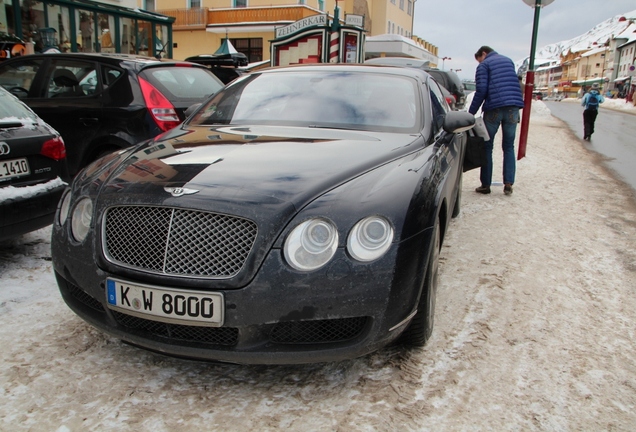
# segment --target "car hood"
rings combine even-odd
[[[96,202],[97,212],[101,215],[108,207],[125,205],[173,207],[205,211],[249,219],[256,224],[258,233],[249,256],[240,274],[230,280],[217,281],[219,287],[232,288],[243,286],[250,280],[287,225],[308,204],[354,178],[357,184],[364,183],[367,189],[383,179],[381,166],[393,166],[388,162],[398,160],[422,147],[422,138],[418,135],[375,133],[300,128],[246,127],[207,128],[186,126],[169,132],[130,151],[120,154],[119,162],[102,169],[89,167],[86,173],[96,169],[94,175],[86,175],[81,183],[90,188],[98,187],[100,191]],[[109,263],[101,260],[101,265],[114,270]],[[126,270],[120,268],[121,275],[127,275]],[[158,277],[156,283],[166,282]]]
[[[147,143],[125,160],[109,178],[102,194],[114,193],[157,194],[164,199],[174,198],[174,188],[181,188],[176,194],[183,193],[192,197],[218,201],[213,208],[226,212],[232,211],[232,207],[264,203],[288,203],[298,210],[327,191],[363,173],[415,150],[420,139],[419,135],[356,132],[321,129],[258,127],[245,126],[219,128],[199,127],[179,129]]]

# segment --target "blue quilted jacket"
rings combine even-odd
[[[475,114],[483,103],[482,111],[485,112],[498,108],[512,106],[523,108],[524,104],[518,77],[516,73],[514,64],[512,60],[493,51],[487,55],[485,59],[478,66],[476,72],[476,90],[469,111],[471,114]]]

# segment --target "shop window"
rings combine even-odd
[[[120,21],[121,47],[121,52],[127,54],[137,54],[137,47],[135,29],[135,20],[128,18],[120,18],[119,23]]]
[[[258,62],[263,60],[263,45],[262,38],[238,38],[236,39],[230,39],[230,41],[237,51],[245,54],[248,58],[248,63]]]
[[[114,16],[107,14],[103,14],[99,13],[98,16],[98,30],[100,46],[100,51],[103,52],[112,53],[116,52],[114,36],[115,36],[114,27],[115,27],[114,20]]]
[[[89,11],[77,9],[76,12],[76,22],[79,22],[78,47],[78,52],[95,52],[96,50],[95,39],[96,41],[95,31],[96,31],[94,23],[94,13]]]
[[[7,34],[14,35],[16,34],[15,25],[14,14],[14,10],[12,4],[4,4],[4,16],[0,16],[1,20],[6,23],[6,29],[1,30],[7,33]]]
[[[44,7],[43,3],[36,1],[27,1],[22,2],[21,11],[21,19],[23,35],[23,39],[26,41],[35,41],[35,50],[41,52],[43,47],[38,30],[47,27],[44,12]]]
[[[165,59],[168,55],[168,27],[164,26],[156,25],[156,46],[157,46],[155,54],[156,56],[160,56]]]
[[[146,21],[138,21],[138,28],[137,47],[137,51],[140,55],[144,55],[148,56],[152,55],[152,42],[151,23]]]
[[[53,29],[54,31],[50,33],[50,37],[45,45],[58,49],[62,52],[66,52],[71,50],[71,41],[72,31],[70,27],[69,15],[70,13],[68,7],[62,7],[58,5],[48,4],[46,10],[47,21],[49,29]]]

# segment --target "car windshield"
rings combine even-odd
[[[250,124],[334,128],[345,129],[411,133],[421,130],[421,103],[416,81],[411,78],[389,74],[363,72],[313,71],[291,71],[257,74],[252,74],[233,83],[214,97],[188,121],[192,125],[241,125]]]

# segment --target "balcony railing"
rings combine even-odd
[[[269,21],[274,22],[287,21],[294,22],[308,16],[315,15],[317,11],[301,6],[290,6],[288,7],[255,7],[231,9],[220,9],[216,10],[207,8],[175,9],[166,9],[158,10],[157,13],[176,18],[173,26],[173,30],[188,30],[204,28],[209,24],[225,24],[255,22],[265,22]]]
[[[175,18],[175,22],[173,24],[173,30],[196,29],[202,29],[206,27],[208,23],[208,8],[192,8],[190,9],[166,9],[157,11],[158,13]]]

